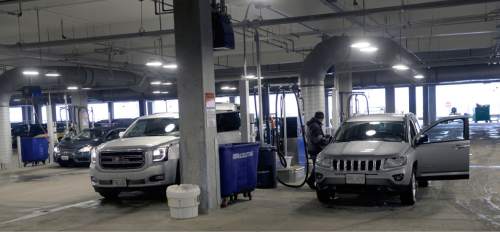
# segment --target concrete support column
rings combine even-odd
[[[428,94],[428,104],[429,112],[428,110],[429,116],[429,123],[436,121],[436,85],[429,85]]]
[[[71,106],[73,109],[73,114],[74,112],[73,118],[75,123],[77,123],[77,128],[75,128],[79,131],[89,128],[90,114],[88,111],[88,97],[86,92],[79,92],[77,93],[72,93],[70,94],[71,100]]]
[[[52,104],[50,108],[51,108],[52,112],[52,118],[54,122],[57,122],[57,113],[56,104]],[[48,107],[47,110],[49,109]]]
[[[325,127],[330,127],[330,118],[329,109],[330,107],[328,103],[329,94],[330,90],[329,88],[325,88],[324,91],[325,101],[325,105],[324,109],[325,119],[324,123]]]
[[[240,129],[242,142],[250,142],[252,141],[251,136],[251,132],[249,110],[249,81],[247,80],[241,80],[239,81],[240,101],[240,109],[241,125]]]
[[[147,104],[145,99],[140,99],[139,102],[139,110],[140,116],[145,116],[147,113]]]
[[[12,155],[13,154],[12,149],[11,126],[10,121],[9,104],[11,95],[4,93],[0,95],[0,154],[0,166],[4,166],[6,164],[10,164]]]
[[[114,120],[114,106],[113,102],[108,102],[108,107],[109,121],[112,122],[110,121]]]
[[[147,113],[148,115],[152,115],[153,113],[153,102],[151,101],[147,101]]]
[[[39,124],[43,123],[42,110],[42,104],[38,103],[34,105],[34,114],[35,112],[34,116],[35,120],[33,121],[38,124]]]
[[[332,119],[331,117],[332,124],[332,128],[336,129],[335,130],[340,127],[341,122],[340,111],[340,98],[338,88],[338,84],[339,83],[335,82],[335,86],[336,87],[332,88],[332,99],[331,106],[330,106],[332,109]],[[333,80],[336,81],[337,79]]]
[[[31,106],[23,105],[25,106],[21,106],[22,111],[23,123],[26,124],[30,124],[34,122],[33,117],[33,107]]]
[[[385,87],[385,113],[396,113],[395,110],[395,88],[392,86],[387,86],[389,87]]]
[[[351,115],[348,115],[350,108],[350,106],[349,97],[352,92],[352,73],[342,73],[344,74],[339,74],[335,77],[336,79],[334,83],[337,84],[340,98],[339,101],[340,106],[338,107],[340,110],[339,115],[340,113],[340,118],[341,122],[345,121]]]
[[[410,112],[416,115],[417,114],[416,99],[416,86],[413,86],[413,85],[409,87],[409,112]]]
[[[303,100],[303,104],[304,120],[306,121],[313,117],[316,111],[324,111],[325,109],[325,101],[324,88],[324,84],[322,83],[321,85],[307,86],[302,86],[301,88]]]
[[[424,85],[423,88],[423,124],[425,125],[429,125],[429,90],[428,85]]]
[[[182,183],[199,185],[201,190],[200,201],[200,213],[207,213],[212,209],[218,208],[220,204],[220,190],[218,148],[216,137],[215,81],[214,76],[213,50],[211,9],[209,0],[174,0],[174,19],[176,31],[175,35],[176,53],[177,62],[179,66],[178,73],[178,87],[180,122],[181,179]]]
[[[48,153],[49,155],[49,163],[53,163],[54,162],[53,158],[53,154],[55,143],[56,136],[55,135],[55,131],[57,127],[55,129],[54,127],[53,114],[52,116],[53,110],[51,98],[51,96],[49,93],[48,98],[48,103],[46,108],[47,122],[47,131],[49,139]]]

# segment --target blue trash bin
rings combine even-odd
[[[277,188],[277,181],[276,158],[276,147],[269,145],[265,145],[260,146],[259,152],[258,175],[257,183],[257,187],[265,189],[270,188]]]
[[[45,162],[48,158],[48,139],[44,138],[43,138],[21,137],[21,153],[22,161],[25,167],[28,163],[35,163],[40,162],[45,163]]]
[[[236,198],[237,194],[243,193],[251,199],[251,192],[257,187],[257,171],[259,148],[259,144],[255,143],[237,143],[233,144],[225,144],[219,145],[220,174],[221,188],[221,197],[224,199],[223,206],[227,205],[227,198]]]

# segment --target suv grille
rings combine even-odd
[[[135,169],[143,167],[145,163],[145,157],[143,151],[123,151],[119,152],[100,152],[100,166],[105,169]]]
[[[334,159],[333,162],[333,170],[335,171],[346,172],[360,172],[358,171],[367,172],[371,172],[378,171],[382,169],[383,165],[382,159],[370,160],[361,160],[339,159]]]

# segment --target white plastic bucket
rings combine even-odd
[[[170,214],[172,218],[180,219],[184,219],[193,218],[198,216],[198,211],[200,191],[200,187],[196,185],[186,184],[180,185],[172,185],[167,188],[167,193],[168,203],[170,210]]]

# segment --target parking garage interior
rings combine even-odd
[[[358,0],[0,0],[0,231],[47,231],[230,230],[256,231],[347,230],[402,231],[500,231],[500,102],[500,0],[382,0],[378,1]],[[187,191],[188,187],[198,190],[190,209],[197,213],[181,221],[175,213],[188,208],[175,205],[174,195],[185,200],[192,192],[175,195],[168,191]],[[324,143],[316,155],[310,151],[315,142],[310,122],[317,117],[317,112],[324,112],[320,126]],[[342,141],[349,127],[365,122],[368,129],[352,141]],[[398,138],[381,138],[392,123],[402,128]],[[226,194],[230,180],[241,189]],[[425,164],[435,172],[425,173]]]

